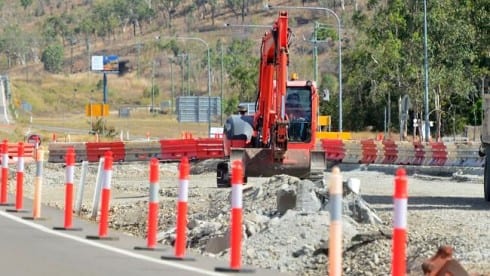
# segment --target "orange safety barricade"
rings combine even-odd
[[[432,160],[430,163],[430,165],[440,166],[444,166],[446,162],[448,159],[448,154],[446,146],[443,142],[433,142],[435,143],[430,143],[430,145],[432,149]]]
[[[117,162],[125,160],[125,144],[120,141],[115,142],[86,142],[86,149],[87,161],[92,162],[98,162],[100,158],[104,156],[107,151],[111,151],[113,155],[113,160]]]
[[[377,153],[378,149],[374,141],[375,140],[369,139],[365,140],[361,140],[362,150],[362,156],[361,163],[368,164],[374,163],[376,161],[377,157]]]
[[[201,138],[196,140],[197,159],[201,160],[205,159],[216,158],[223,158],[224,156],[224,151],[223,140],[218,138]]]
[[[414,150],[414,157],[412,161],[412,165],[422,165],[424,162],[425,158],[425,154],[424,145],[420,142],[413,142]]]
[[[25,163],[26,162],[33,162],[34,160],[34,156],[35,146],[32,144],[28,143],[24,143],[24,154],[23,154]],[[8,153],[9,163],[13,163],[17,162],[13,159],[18,157],[19,156],[18,151],[18,143],[8,143]]]
[[[159,141],[160,143],[161,155],[161,159],[165,161],[179,161],[182,157],[186,157],[190,160],[196,160],[198,155],[197,152],[197,143],[195,139],[165,139]]]
[[[384,158],[382,162],[384,164],[395,164],[395,163],[398,158],[398,151],[397,146],[395,142],[391,140],[384,140],[382,143],[384,147]]]
[[[340,139],[322,139],[321,141],[322,147],[325,152],[325,154],[327,161],[340,161],[340,162],[344,159],[345,155],[344,142]]]

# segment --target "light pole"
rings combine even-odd
[[[308,7],[302,6],[304,7],[288,6],[276,6],[268,5],[268,8],[273,9],[282,9],[289,10],[287,9],[310,10],[320,10],[325,11],[332,14],[336,19],[338,27],[338,41],[339,63],[339,68],[338,72],[339,84],[339,132],[343,132],[342,125],[342,116],[343,118],[342,109],[342,101],[343,103],[342,96],[342,50],[341,43],[342,39],[341,32],[341,22],[339,16],[332,10],[327,8],[319,7]]]
[[[155,109],[154,108],[154,86],[155,68],[155,62],[153,59],[152,66],[152,73],[151,90],[151,106],[150,113],[153,114]]]
[[[318,84],[318,43],[325,42],[327,42],[327,40],[318,40],[318,34],[317,36],[318,29],[322,28],[326,28],[327,25],[316,22],[315,23],[313,37],[313,39],[309,41],[312,42],[314,45],[313,49],[314,65],[314,79]]]
[[[207,116],[208,122],[208,136],[210,136],[211,132],[211,83],[211,79],[210,58],[210,51],[209,44],[204,40],[200,38],[196,37],[182,37],[178,36],[180,37],[173,37],[171,38],[177,39],[190,40],[194,40],[198,41],[202,43],[206,46],[207,50],[207,57],[208,77],[207,89],[208,91],[208,112]]]
[[[424,0],[424,73],[425,85],[424,96],[425,118],[425,130],[424,128],[425,136],[425,141],[428,142],[429,140],[430,131],[429,126],[430,128],[429,119],[429,113],[428,92],[429,81],[428,78],[428,64],[427,43],[427,10],[426,12],[427,7],[426,0]]]

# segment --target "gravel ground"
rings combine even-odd
[[[408,220],[407,275],[423,275],[420,266],[423,260],[433,255],[439,246],[447,244],[455,249],[455,257],[467,271],[479,275],[490,275],[490,203],[483,201],[482,176],[476,175],[433,176],[411,172],[408,179]],[[245,228],[243,248],[243,261],[247,266],[268,268],[297,275],[326,275],[329,214],[324,210],[306,214],[297,210],[289,210],[284,213],[278,212],[276,196],[279,190],[298,186],[303,181],[287,176],[278,176],[270,178],[251,178],[244,191],[244,220]],[[360,194],[370,209],[381,219],[381,223],[361,223],[349,217],[344,217],[343,271],[345,275],[389,275],[391,259],[391,230],[393,211],[392,196],[395,167],[389,167],[381,172],[358,166],[354,168],[341,167],[343,179],[358,178],[361,182]],[[218,239],[227,241],[230,203],[230,189],[216,189],[215,182],[214,163],[210,161],[193,165],[190,182],[188,219],[189,249],[193,252],[228,259],[228,250],[216,246]],[[137,236],[145,237],[148,199],[148,163],[115,164],[112,178],[111,227],[121,229]],[[174,238],[175,212],[177,193],[177,163],[161,163],[160,168],[160,199],[159,238],[162,243],[171,244]],[[42,203],[63,208],[65,171],[62,164],[44,164]],[[89,219],[98,165],[92,163],[87,171],[81,215]],[[24,196],[32,197],[35,164],[26,164],[25,173]],[[10,191],[15,193],[15,164],[10,167]],[[78,163],[75,172],[76,186],[79,182],[81,167]]]

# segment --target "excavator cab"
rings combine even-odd
[[[311,111],[311,90],[306,87],[288,87],[285,105],[285,111],[288,117],[289,122],[288,129],[288,142],[298,142],[307,143],[311,141],[311,120],[312,116]]]

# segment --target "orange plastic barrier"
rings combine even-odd
[[[195,139],[167,139],[165,140],[160,140],[161,152],[161,159],[167,161],[177,161],[186,156],[189,160],[193,160],[197,159],[197,143]]]
[[[86,153],[87,161],[92,162],[98,162],[100,158],[104,156],[107,151],[111,151],[113,155],[113,161],[125,161],[125,146],[123,142],[117,141],[119,142],[86,142]]]
[[[203,159],[218,158],[222,158],[224,157],[224,153],[223,140],[218,138],[204,138],[200,139],[197,139],[196,141],[197,159],[201,160]]]
[[[24,143],[24,151],[23,155],[26,162],[29,162],[34,161],[34,156],[35,148],[34,144],[26,143]],[[13,158],[15,157],[19,157],[18,150],[18,143],[8,143],[8,151],[9,163],[13,163],[14,162]]]
[[[377,145],[376,145],[374,140],[370,139],[366,140],[361,140],[362,150],[362,156],[361,163],[367,164],[374,163],[376,161],[378,153]]]
[[[414,149],[414,157],[412,161],[412,165],[422,165],[424,162],[425,158],[425,154],[424,145],[420,142],[415,142],[413,143]]]
[[[395,164],[395,162],[398,158],[398,152],[397,145],[394,141],[390,140],[385,140],[381,143],[383,143],[384,149],[384,158],[382,162],[384,164]]]
[[[321,142],[322,147],[325,152],[325,156],[328,161],[341,161],[343,160],[345,156],[345,152],[343,140],[339,139],[322,139]]]
[[[432,149],[432,160],[430,163],[430,165],[442,166],[446,163],[448,155],[445,144],[441,142],[435,142],[430,144],[430,145]]]

